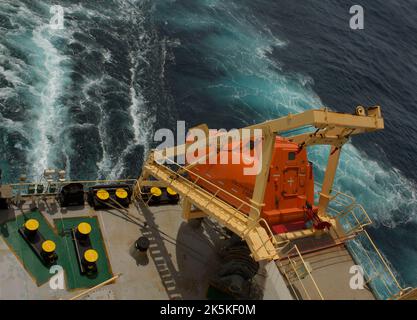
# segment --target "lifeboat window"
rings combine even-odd
[[[296,153],[294,152],[289,152],[288,155],[288,160],[295,160],[296,156]]]

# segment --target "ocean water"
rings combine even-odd
[[[417,2],[410,0],[397,1],[367,0],[360,1],[365,9],[365,30],[349,29],[349,8],[356,3],[350,1],[268,0],[112,0],[60,1],[0,0],[0,163],[5,181],[13,181],[23,172],[34,178],[39,177],[45,167],[65,168],[70,178],[137,177],[145,153],[155,145],[152,134],[159,128],[175,128],[176,120],[185,120],[188,128],[203,122],[214,128],[240,127],[291,113],[327,106],[334,110],[350,112],[358,105],[381,105],[386,122],[385,131],[355,137],[344,148],[335,184],[337,188],[356,197],[375,222],[370,232],[383,253],[389,259],[403,286],[417,286],[417,172],[414,168],[417,151],[416,143],[417,59]],[[316,146],[308,153],[314,164],[317,181],[322,179],[328,149]],[[51,4],[62,4],[65,14],[63,31],[49,29]]]

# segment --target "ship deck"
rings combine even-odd
[[[351,267],[356,264],[352,258],[349,252],[344,245],[338,245],[326,248],[315,252],[305,253],[301,256],[311,269],[311,273],[321,293],[319,293],[311,279],[308,276],[300,281],[293,272],[289,274],[289,281],[293,284],[292,292],[294,296],[300,299],[305,300],[309,299],[318,300],[322,298],[326,300],[374,300],[375,298],[371,290],[366,286],[362,289],[352,289],[349,284],[353,275],[349,272]],[[290,265],[289,260],[283,260],[281,269],[289,270]],[[300,258],[296,257],[292,259],[296,263],[300,262]]]
[[[206,299],[208,284],[210,277],[220,264],[217,255],[218,247],[222,244],[225,236],[223,230],[215,223],[206,218],[201,225],[195,225],[185,222],[181,216],[181,207],[177,205],[169,205],[154,207],[147,207],[142,203],[132,203],[126,211],[117,209],[95,210],[88,206],[78,207],[60,208],[54,197],[35,197],[31,200],[27,199],[21,207],[12,206],[9,210],[0,210],[0,224],[12,220],[35,207],[39,210],[51,226],[54,226],[54,220],[79,217],[97,217],[109,261],[114,276],[120,275],[115,281],[90,292],[86,293],[86,288],[71,290],[50,289],[49,281],[39,286],[23,266],[18,256],[1,236],[0,243],[0,299],[70,299],[83,293],[82,299]],[[276,292],[276,286],[265,286],[265,296],[272,299],[289,298],[288,290],[281,280],[281,292]],[[141,236],[146,236],[150,241],[150,247],[147,255],[138,254],[134,247],[134,242]],[[69,246],[68,250],[75,250]]]
[[[99,223],[104,244],[113,275],[120,275],[114,282],[87,293],[86,288],[71,290],[52,290],[48,282],[39,286],[23,266],[19,258],[3,238],[0,242],[0,299],[69,299],[83,293],[82,299],[206,299],[210,276],[219,268],[220,262],[217,252],[227,237],[223,229],[207,217],[201,224],[186,223],[182,218],[180,205],[171,205],[148,207],[140,202],[132,203],[127,210],[109,209],[96,211],[87,205],[80,207],[61,208],[54,197],[35,197],[27,200],[19,207],[13,206],[8,210],[0,211],[0,224],[12,220],[36,207],[52,227],[60,219],[79,217],[97,217]],[[312,269],[312,274],[320,289],[321,293],[325,299],[375,299],[369,290],[352,290],[349,286],[349,268],[355,263],[344,245],[340,245],[302,255]],[[321,299],[313,283],[307,279],[299,280],[289,273],[289,281],[275,268],[270,269],[271,263],[262,266],[259,272],[263,281],[264,299],[283,299],[301,298]],[[150,241],[150,247],[147,255],[139,255],[133,246],[139,236],[146,236]],[[311,250],[312,243],[319,243],[313,239],[308,238],[297,240],[297,247]],[[281,262],[281,271],[286,269],[290,263],[288,259]],[[297,264],[296,257],[291,260]]]
[[[95,211],[86,205],[85,207],[60,208],[54,199],[39,200],[34,203],[52,226],[54,219],[97,216],[110,264],[114,275],[121,275],[114,283],[105,286],[85,296],[85,298],[104,299],[203,299],[206,293],[207,275],[216,264],[216,258],[213,246],[220,236],[213,230],[208,234],[209,227],[204,227],[208,230],[195,230],[182,220],[178,206],[160,207],[151,210],[138,208],[132,203],[127,212],[112,209]],[[49,299],[70,298],[86,290],[51,290],[48,282],[38,287],[33,279],[23,267],[17,256],[11,250],[3,239],[0,246],[0,275],[2,283],[0,294],[0,299]],[[133,244],[141,234],[147,236],[151,243],[147,256],[137,254]],[[26,204],[20,209],[14,206],[6,212],[1,213],[2,222],[12,218],[30,209],[30,205]]]

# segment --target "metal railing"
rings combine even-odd
[[[354,259],[363,269],[363,275],[366,281],[366,284],[372,288],[375,295],[378,299],[388,299],[399,294],[403,289],[387,261],[377,247],[367,232],[364,230],[353,239],[346,242],[346,245]]]
[[[280,248],[281,257],[277,261],[279,268],[282,272],[291,288],[297,300],[303,300],[303,298],[297,290],[296,285],[298,283],[304,292],[305,296],[308,300],[324,300],[324,297],[317,283],[312,274],[312,268],[304,259],[297,246],[292,244],[289,241]],[[283,265],[283,260],[289,261],[287,265]],[[314,288],[312,291],[310,287]]]
[[[239,202],[244,206],[246,206],[252,210],[256,212],[258,219],[260,216],[260,211],[258,207],[256,207],[240,198],[236,196],[215,184],[193,171],[181,165],[169,158],[164,156],[159,152],[157,151],[153,151],[158,154],[159,154],[159,156],[168,162],[172,165],[176,166],[182,172],[186,172],[196,177],[197,177],[196,181],[192,181],[188,179],[187,180],[194,183],[195,184],[199,181],[201,181],[208,184],[216,189],[216,192],[221,192]],[[173,172],[169,167],[165,166],[163,167],[167,168]],[[197,185],[201,189],[208,191],[198,185]],[[177,174],[179,173],[175,172],[173,173]]]
[[[171,165],[177,168],[177,171],[166,165],[162,165],[164,170],[168,171],[172,175],[171,180],[166,187],[170,187],[174,181],[180,179],[188,184],[192,184],[184,195],[186,198],[192,190],[200,190],[205,193],[209,192],[212,195],[205,205],[203,209],[209,207],[207,206],[215,200],[219,201],[226,206],[233,207],[235,211],[229,212],[230,216],[226,223],[234,216],[239,217],[240,220],[247,223],[247,228],[244,232],[244,235],[248,234],[252,229],[258,225],[263,225],[268,235],[268,240],[272,242],[275,246],[276,240],[269,226],[261,216],[259,208],[258,208],[236,196],[187,168],[179,164],[173,160],[165,156],[160,152],[154,150],[153,152],[158,154],[158,160],[163,159]],[[220,198],[221,195],[225,195],[235,200],[240,205],[233,205]],[[203,182],[213,188],[215,192],[207,190],[197,183],[199,182]],[[161,164],[155,161],[154,157],[150,158],[154,165],[156,164],[158,172],[159,172]],[[187,173],[193,176],[194,180],[187,178],[178,172]],[[242,212],[243,209],[250,210],[251,212],[255,212],[255,216]],[[266,244],[266,242],[261,244],[260,248]]]
[[[329,203],[327,210],[328,215],[335,219],[346,234],[347,238],[354,236],[345,242],[356,263],[360,264],[363,269],[364,275],[366,282],[373,290],[377,298],[382,299],[387,299],[396,295],[403,290],[389,264],[365,229],[365,227],[371,225],[372,221],[364,208],[351,196],[339,191],[332,190]],[[320,183],[315,183],[320,187]]]
[[[363,231],[365,227],[372,224],[372,221],[363,206],[357,203],[356,202],[355,198],[345,193],[338,191],[332,191],[327,209],[327,214],[331,217],[337,220],[347,236]],[[321,187],[321,184],[316,182],[315,184]],[[316,192],[320,194],[320,191]]]
[[[254,219],[239,211],[246,207],[252,210],[256,213],[256,217],[255,222],[260,216],[260,210],[256,207],[236,196],[201,176],[170,159],[161,155],[161,157],[165,158],[170,164],[176,167],[183,172],[193,175],[197,179],[192,180],[180,174],[166,165],[163,165],[164,170],[168,171],[176,178],[171,178],[171,182],[167,186],[171,186],[172,182],[178,179],[180,179],[193,185],[189,188],[189,192],[194,189],[201,190],[207,193],[207,192],[216,194],[212,199],[216,198],[224,204],[232,207],[232,205],[218,197],[221,193],[230,197],[231,197],[241,204],[237,208],[235,206],[237,213],[239,213],[243,216],[245,220],[250,219]],[[211,186],[216,190],[214,193],[204,188],[197,183],[201,181]],[[161,164],[156,163],[159,172]]]
[[[120,183],[132,185],[135,185],[137,179],[121,179],[117,180],[68,180],[64,181],[44,182],[35,183],[31,182],[26,182],[10,184],[9,185],[12,189],[13,195],[15,196],[19,195],[23,197],[38,196],[50,196],[57,195],[61,187],[71,183],[78,183],[83,185],[84,191],[90,187],[94,186],[98,184],[113,184]],[[52,186],[56,190],[52,192],[49,191]]]
[[[265,219],[264,218],[260,218],[258,219],[258,223],[261,227],[263,224],[263,226],[267,233],[269,237],[269,239],[268,240],[274,244],[275,248],[277,248],[277,244],[278,244],[274,234],[273,233],[269,225]]]

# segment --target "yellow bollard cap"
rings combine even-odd
[[[173,196],[177,195],[177,192],[169,187],[168,186],[166,190],[168,194]]]
[[[128,194],[128,193],[125,189],[121,188],[118,188],[116,191],[116,196],[121,199],[123,199],[127,198]]]
[[[162,192],[160,188],[156,187],[152,187],[151,190],[150,189],[152,195],[157,197],[161,196]]]
[[[97,251],[93,249],[88,249],[90,250],[85,251],[84,256],[84,258],[87,262],[92,263],[96,262],[98,259],[98,255]]]
[[[30,219],[26,221],[24,225],[26,229],[30,231],[34,231],[38,230],[39,226],[39,222],[35,219]]]
[[[97,197],[101,200],[107,200],[110,196],[107,190],[103,189],[99,189],[96,193]]]
[[[55,251],[56,247],[56,243],[51,240],[47,240],[42,243],[42,250],[47,253],[51,253]]]
[[[84,235],[86,235],[90,234],[90,233],[92,229],[90,224],[85,222],[81,222],[78,226],[77,228],[78,232]]]

